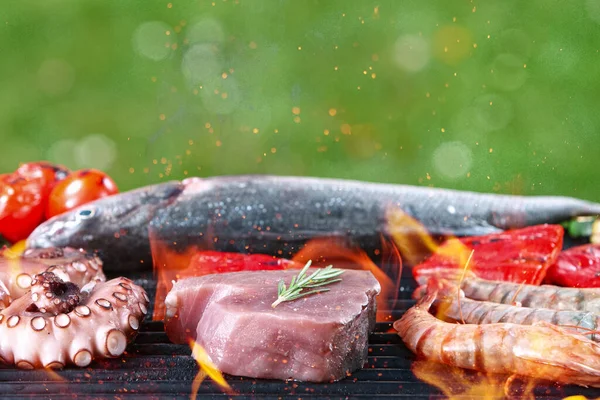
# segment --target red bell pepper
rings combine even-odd
[[[587,244],[568,249],[560,253],[555,263],[548,268],[545,283],[553,284],[563,286],[585,288],[600,287],[600,244]]]
[[[484,279],[508,281],[539,285],[544,278],[549,267],[555,263],[562,248],[564,229],[559,225],[538,225],[520,229],[482,236],[446,240],[432,256],[413,268],[413,275],[419,283],[425,284],[428,278],[434,276],[443,276],[447,277],[455,271],[458,277],[464,267],[469,255],[473,250],[473,255],[468,267],[469,271]]]

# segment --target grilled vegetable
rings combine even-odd
[[[563,239],[563,228],[559,225],[540,225],[483,236],[448,240],[439,248],[435,254],[422,263],[413,268],[413,277],[423,285],[429,277],[440,275],[449,269],[460,270],[465,264],[466,257],[474,250],[469,269],[479,277],[491,280],[511,281],[519,283],[540,284],[545,277],[547,269],[555,262],[562,247]]]
[[[560,253],[556,261],[548,270],[546,278],[547,283],[571,287],[589,288],[594,287],[600,287],[600,244],[588,244],[568,249]]]

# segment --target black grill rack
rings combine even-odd
[[[191,355],[190,346],[171,344],[164,332],[162,322],[147,321],[140,327],[140,333],[121,358],[96,361],[86,369],[70,368],[50,373],[38,370],[26,371],[8,367],[0,368],[0,398],[46,398],[57,399],[62,398],[91,399],[101,398],[190,399],[193,381],[199,368]],[[415,358],[393,331],[392,322],[400,317],[405,310],[415,303],[409,298],[416,283],[405,276],[402,281],[409,282],[401,287],[400,297],[390,312],[392,318],[389,323],[377,323],[375,332],[370,336],[368,361],[363,368],[338,382],[321,384],[257,379],[225,376],[235,394],[226,394],[208,378],[202,383],[197,393],[198,399],[213,398],[293,398],[310,399],[317,398],[346,399],[383,398],[438,399],[446,398],[442,391],[417,379],[410,368]],[[567,396],[580,394],[592,398],[600,396],[600,389],[588,389],[575,386],[561,386],[550,384],[540,384],[533,390],[537,399],[561,399]],[[155,282],[147,275],[138,275],[136,280],[153,298]],[[511,393],[513,398],[520,398],[518,384]],[[462,399],[477,399],[485,397],[456,396]],[[471,373],[472,379],[477,380],[477,373]]]

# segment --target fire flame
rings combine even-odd
[[[26,249],[26,240],[23,240],[16,243],[10,247],[3,248],[0,252],[3,258],[9,260],[9,271],[8,271],[11,276],[17,276],[22,270],[20,262],[20,258]]]
[[[413,266],[421,262],[425,258],[433,253],[437,253],[454,261],[460,265],[464,265],[469,257],[471,250],[456,238],[449,235],[443,246],[440,245],[420,222],[410,216],[398,207],[389,207],[386,214],[387,228],[394,242],[399,249],[404,260],[408,265]]]
[[[221,372],[213,363],[210,358],[210,357],[202,346],[192,339],[190,339],[189,344],[192,350],[192,356],[199,365],[200,369],[193,382],[192,387],[192,393],[190,399],[195,400],[200,386],[201,384],[208,375],[218,386],[228,393],[233,393],[233,391],[223,376]]]
[[[382,238],[383,247],[380,252],[383,260],[382,265],[386,267],[385,271],[376,265],[366,253],[361,249],[349,246],[343,242],[329,238],[313,239],[291,259],[304,264],[309,260],[313,260],[313,266],[331,264],[338,268],[369,270],[381,284],[381,292],[377,299],[377,321],[382,322],[391,320],[391,316],[388,311],[394,308],[399,292],[402,267],[402,261],[397,248],[391,243]]]
[[[382,291],[378,299],[377,321],[387,321],[391,320],[391,315],[385,311],[393,307],[399,291],[402,267],[402,263],[399,252],[393,243],[382,239],[382,248],[378,252],[382,259],[385,271],[376,265],[365,252],[358,248],[350,246],[338,240],[326,238],[312,240],[290,261],[284,262],[281,269],[290,268],[301,268],[310,258],[315,266],[324,266],[325,263],[332,264],[339,268],[370,270],[382,286]],[[214,266],[206,265],[196,262],[195,255],[208,250],[199,246],[190,246],[183,252],[174,251],[169,244],[159,240],[150,240],[155,275],[157,280],[157,284],[153,316],[154,321],[163,320],[165,313],[165,298],[171,288],[174,280],[189,277],[200,276],[214,272]],[[249,270],[256,269],[249,266]]]
[[[489,400],[501,398],[511,398],[534,399],[533,390],[536,384],[535,380],[513,376],[509,377],[487,374],[481,372],[471,371],[434,362],[426,361],[415,361],[412,366],[412,371],[417,378],[439,389],[450,400],[455,400],[469,398],[479,398],[485,400]]]

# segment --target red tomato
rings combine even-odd
[[[18,175],[30,180],[39,180],[45,191],[48,195],[56,183],[66,178],[70,172],[65,166],[50,163],[45,161],[35,162],[22,164],[15,172]]]
[[[549,267],[545,281],[547,283],[571,287],[589,288],[592,287],[600,287],[600,244],[588,244],[571,248],[560,253],[555,263]]]
[[[545,277],[547,269],[555,262],[562,247],[564,230],[560,225],[539,225],[530,227],[477,237],[470,237],[458,239],[451,239],[443,243],[433,256],[413,268],[413,277],[423,285],[430,276],[447,276],[450,270],[462,270],[469,253],[474,250],[468,269],[483,279],[507,281],[539,285]]]
[[[51,192],[48,204],[46,210],[46,218],[50,218],[57,215],[97,199],[118,193],[118,189],[114,181],[107,175],[100,171],[92,169],[86,169],[73,172],[66,178],[55,185]]]
[[[301,269],[303,265],[287,259],[279,258],[263,254],[252,254],[232,253],[213,251],[200,251],[193,256],[187,270],[178,273],[179,277],[190,276],[198,276],[217,273],[247,271],[270,270]]]
[[[43,186],[40,180],[30,179],[20,176],[16,174],[7,174],[0,176],[0,234],[6,239],[13,243],[27,238],[32,231],[43,221],[44,211],[44,205]]]

